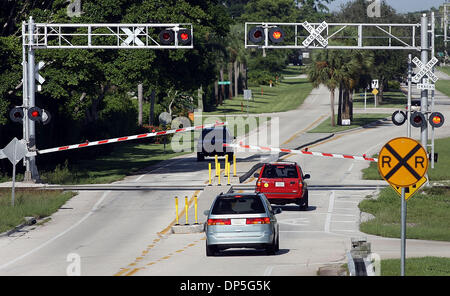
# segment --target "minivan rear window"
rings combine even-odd
[[[298,178],[297,166],[293,165],[266,165],[261,175],[262,178]]]
[[[229,196],[222,196],[217,199],[215,203],[211,213],[215,215],[236,214],[246,214],[265,213],[265,209],[261,200],[260,197],[255,195],[256,196],[243,196],[239,197]]]

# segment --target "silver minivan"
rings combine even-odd
[[[221,250],[232,248],[250,248],[265,249],[267,253],[273,255],[279,250],[279,227],[275,215],[282,212],[280,208],[273,209],[264,194],[260,193],[229,193],[218,195],[214,201],[209,211],[205,211],[208,220],[205,222],[206,244],[206,256],[212,256]]]

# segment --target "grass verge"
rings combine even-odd
[[[281,112],[295,109],[300,106],[313,89],[312,83],[307,78],[297,78],[295,79],[284,79],[273,87],[266,86],[250,87],[252,91],[252,100],[247,101],[243,99],[243,95],[240,95],[231,99],[227,99],[223,101],[223,105],[219,106],[213,112],[204,112],[205,115],[236,114],[247,114],[247,103],[248,105],[248,113],[256,114],[261,113],[266,113]],[[292,73],[292,69],[290,69],[288,73]]]
[[[407,201],[407,228],[406,233],[408,239],[422,239],[427,240],[450,241],[450,217],[448,213],[450,209],[450,187],[433,187],[422,189]],[[369,221],[360,224],[360,231],[367,233],[387,237],[400,238],[401,230],[401,210],[401,200],[397,193],[390,187],[382,189],[377,199],[370,198],[362,201],[359,205],[361,211],[370,213],[376,217]]]
[[[407,99],[406,95],[399,90],[395,91],[385,91],[383,94],[383,102],[377,104],[377,107],[384,108],[399,108],[403,109],[407,103]],[[362,93],[357,93],[353,98],[353,108],[364,108],[364,92]],[[374,108],[374,95],[368,91],[367,93],[366,108]]]
[[[429,180],[434,181],[446,180],[450,180],[450,170],[448,169],[450,166],[450,149],[449,151],[450,143],[450,138],[444,138],[440,139],[435,139],[435,152],[438,153],[438,161],[435,165],[433,169],[429,168],[428,172]],[[378,170],[377,163],[371,162],[368,168],[362,170],[363,174],[363,179],[370,180],[382,180],[381,176],[379,175]]]
[[[450,76],[450,66],[439,66],[441,67],[437,67],[437,71],[438,70],[445,73]]]
[[[85,184],[108,183],[120,180],[126,176],[134,174],[147,167],[155,164],[161,161],[175,157],[190,152],[174,152],[171,148],[170,143],[166,145],[166,149],[164,152],[164,144],[126,143],[117,143],[111,154],[93,159],[78,160],[72,164],[59,165],[52,171],[48,171],[41,174],[41,177],[44,182],[54,184]]]
[[[440,257],[421,257],[419,258],[406,258],[405,265],[405,275],[410,276],[448,276],[450,273],[450,258]],[[400,259],[388,259],[384,260],[381,260],[381,276],[400,276]]]
[[[57,190],[46,191],[42,190],[26,190],[16,189],[15,200],[15,207],[11,206],[11,189],[0,189],[0,233],[7,231],[23,223],[25,217],[34,217],[37,219],[48,217],[59,209],[68,200],[76,194],[72,192],[65,192]]]
[[[376,114],[353,114],[353,120],[349,126],[343,126],[337,125],[333,127],[330,122],[330,117],[329,117],[315,128],[307,132],[310,133],[331,133],[343,131],[358,127],[364,126],[365,125],[390,116],[390,114],[381,114],[376,113]],[[337,122],[337,116],[336,114],[335,122]]]
[[[436,83],[436,89],[441,92],[450,97],[450,80],[438,80]]]

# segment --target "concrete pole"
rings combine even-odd
[[[23,101],[22,105],[26,108],[25,111],[27,110],[28,106],[28,72],[27,53],[26,40],[27,36],[26,27],[26,23],[27,22],[23,21],[22,26],[22,53],[23,79],[22,83],[23,95]],[[24,182],[32,182],[31,174],[30,165],[30,160],[27,156],[24,159],[25,172],[24,175]],[[28,113],[24,111],[23,122],[23,137],[28,143],[29,139]]]
[[[421,20],[421,61],[425,66],[428,62],[428,54],[429,49],[428,38],[428,22],[427,15],[423,13]],[[425,124],[421,128],[421,143],[424,148],[427,149],[428,129],[427,131],[428,123],[428,90],[421,90],[421,112],[425,118]],[[423,78],[421,83],[425,83],[425,78]]]
[[[36,89],[35,80],[35,53],[32,45],[34,42],[34,28],[35,28],[33,19],[30,17],[28,29],[29,36],[28,57],[28,107],[31,108],[35,106],[35,87]],[[35,122],[31,120],[28,120],[28,127],[29,132],[28,145],[31,150],[36,150],[36,139]],[[30,159],[30,163],[31,177],[34,182],[40,180],[36,164],[36,160],[33,155]]]

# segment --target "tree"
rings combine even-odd
[[[309,79],[313,84],[314,87],[316,88],[323,84],[327,87],[330,92],[331,118],[331,126],[335,126],[335,115],[334,111],[335,101],[335,89],[339,86],[337,74],[336,75],[339,64],[337,57],[333,52],[329,50],[319,51],[313,55],[313,59],[311,63],[307,66],[307,71]]]

